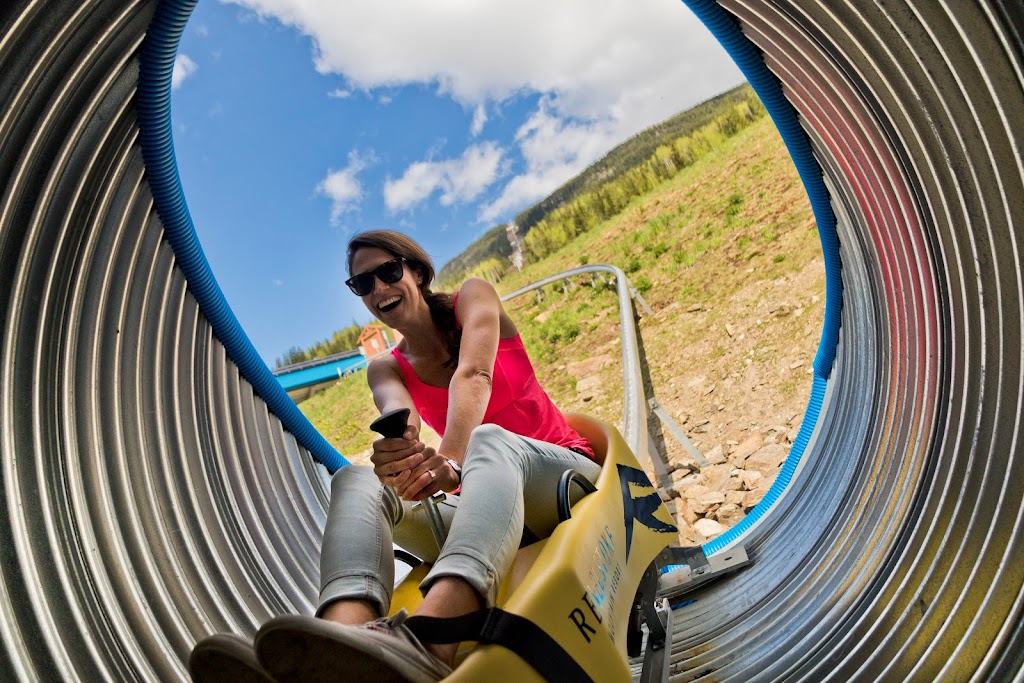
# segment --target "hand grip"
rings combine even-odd
[[[398,438],[402,437],[408,425],[408,420],[410,413],[410,408],[399,408],[383,414],[371,423],[370,429],[380,434],[386,438]]]
[[[383,414],[371,423],[370,428],[386,438],[398,438],[403,435],[408,424],[410,409],[406,408],[400,408]],[[425,509],[432,534],[439,550],[443,547],[447,534],[447,530],[441,515],[433,498],[429,497],[422,501]]]

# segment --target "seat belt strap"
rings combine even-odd
[[[498,608],[488,608],[457,617],[447,618],[416,616],[409,617],[405,623],[422,643],[447,644],[469,641],[499,645],[515,653],[537,671],[545,680],[578,683],[593,683],[591,679],[580,665],[548,634],[529,619]]]

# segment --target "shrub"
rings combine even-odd
[[[704,250],[698,249],[696,245],[695,245],[690,248],[684,249],[673,253],[673,261],[677,264],[686,267],[694,266],[700,254]]]
[[[581,332],[576,313],[567,309],[563,309],[556,312],[541,325],[539,331],[541,338],[552,344],[562,341],[570,342],[576,338]]]
[[[738,193],[734,193],[727,199],[728,203],[725,212],[726,219],[730,220],[739,213],[742,207],[744,200],[742,195]]]
[[[669,244],[662,242],[660,242],[652,245],[648,245],[647,249],[651,252],[656,259],[669,250]]]
[[[633,282],[634,288],[641,294],[645,294],[653,288],[653,283],[645,276],[638,276]]]

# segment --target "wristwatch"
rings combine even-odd
[[[458,479],[458,484],[461,485],[462,479],[462,468],[457,461],[450,458],[446,458],[447,462],[452,468],[456,474]]]

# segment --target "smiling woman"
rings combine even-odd
[[[1015,4],[999,0],[951,5],[911,0],[884,3],[691,2],[748,73],[801,164],[817,162],[835,214],[844,293],[829,366],[818,365],[820,418],[801,433],[804,455],[776,503],[742,536],[755,564],[677,612],[672,670],[681,678],[836,680],[1014,680],[1024,668],[1024,597],[1021,433],[1023,281],[1019,240],[1024,215],[1023,146],[1014,114],[1024,109],[1024,28]],[[208,293],[212,277],[194,240],[180,237],[186,205],[161,182],[176,181],[167,111],[175,45],[190,6],[172,2],[47,4],[18,0],[0,8],[0,183],[0,450],[2,461],[0,679],[184,679],[186,656],[196,639],[217,629],[250,633],[274,614],[312,611],[326,502],[321,475],[305,455],[318,447],[281,426],[271,389],[260,397],[259,361],[221,299]],[[167,128],[139,130],[139,118],[163,112]]]

